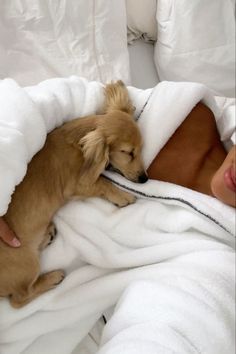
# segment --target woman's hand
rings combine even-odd
[[[12,247],[18,247],[20,246],[20,242],[17,238],[14,233],[9,227],[2,217],[0,217],[0,239],[2,240],[8,245]]]

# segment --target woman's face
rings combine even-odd
[[[229,152],[220,168],[216,172],[213,177],[211,183],[211,188],[213,195],[224,203],[236,208],[236,146],[235,144]]]

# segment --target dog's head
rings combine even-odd
[[[95,181],[105,169],[114,170],[133,182],[141,183],[145,183],[148,178],[144,168],[141,155],[142,145],[142,140],[140,132],[137,125],[133,119],[129,114],[120,111],[116,111],[109,114],[105,115],[99,119],[95,129],[87,133],[80,141],[80,147],[82,151],[84,159],[83,173],[84,177],[88,173]]]

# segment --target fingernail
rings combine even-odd
[[[15,247],[19,247],[21,244],[19,240],[15,237],[14,237],[12,241],[12,245]]]

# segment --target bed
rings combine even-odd
[[[121,210],[107,202],[97,199],[70,202],[56,214],[55,221],[59,232],[56,240],[42,255],[42,267],[44,271],[60,267],[66,270],[67,276],[61,285],[20,310],[12,310],[7,300],[0,300],[0,354],[51,354],[182,353],[233,354],[235,350],[235,210],[212,198],[182,187],[158,181],[150,181],[142,186],[138,186],[113,173],[108,173],[107,178],[137,196],[137,203]],[[44,144],[47,132],[70,119],[99,111],[103,101],[103,84],[111,80],[122,79],[127,85],[136,109],[135,115],[144,138],[144,159],[146,168],[183,119],[200,100],[209,106],[214,113],[221,138],[227,149],[235,142],[235,2],[230,0],[167,1],[163,0],[109,0],[51,1],[3,0],[0,5],[0,104],[0,216],[5,214],[15,186],[24,178],[29,160]]]

